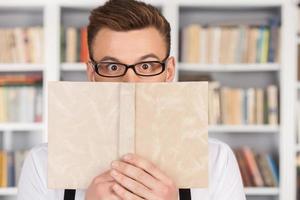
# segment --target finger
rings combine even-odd
[[[137,195],[144,198],[149,199],[153,199],[153,195],[150,190],[143,185],[132,179],[115,170],[112,170],[111,173],[112,177],[116,180],[115,181],[128,190]],[[129,195],[128,193],[127,195]]]
[[[92,189],[91,190],[94,196],[95,195],[101,195],[99,194],[103,195],[108,196],[112,194],[113,194],[112,186],[117,182],[114,181],[112,182],[108,182],[95,184],[91,186]]]
[[[126,155],[122,157],[122,160],[142,169],[151,175],[165,184],[169,185],[173,183],[172,182],[170,178],[168,177],[152,163],[149,161],[135,154],[126,154]]]
[[[145,186],[150,189],[154,189],[159,183],[159,181],[146,172],[144,170],[133,165],[125,162],[119,161],[115,161],[113,162],[112,163],[112,168],[115,169],[128,177],[129,177],[137,181]]]
[[[111,177],[110,172],[110,170],[108,170],[103,173],[95,177],[92,182],[95,184],[99,183],[108,182],[114,181],[115,180]]]
[[[142,200],[142,198],[130,192],[120,185],[118,184],[114,184],[112,188],[113,190],[121,199],[126,200]]]
[[[114,188],[112,188],[115,183],[116,185],[116,182],[114,183],[110,186],[111,195],[108,197],[104,199],[107,200],[105,199],[110,200],[122,200],[122,198],[117,194],[116,193],[113,189]]]

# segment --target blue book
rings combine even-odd
[[[14,161],[14,152],[7,152],[7,182],[8,180],[7,185],[8,187],[12,187],[16,186],[15,182],[15,178]]]
[[[277,55],[279,51],[279,44],[278,46],[279,40],[279,24],[280,22],[278,18],[273,18],[269,21],[270,31],[270,38],[269,45],[270,43],[269,50],[269,56],[268,62],[275,62],[276,60]]]
[[[260,63],[261,61],[262,54],[263,40],[264,27],[262,26],[260,27],[259,28],[259,35],[257,41],[257,43],[256,48],[257,46],[256,53],[256,63]]]
[[[279,183],[279,173],[278,168],[274,160],[271,156],[271,155],[268,154],[267,156],[267,160],[270,168],[272,172],[272,174],[274,178],[275,182],[276,180],[277,186]]]

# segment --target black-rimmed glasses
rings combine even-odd
[[[168,56],[162,61],[148,61],[140,62],[135,64],[129,65],[121,63],[113,62],[105,62],[107,61],[96,62],[91,58],[90,62],[93,66],[96,73],[101,76],[106,77],[112,78],[124,76],[127,72],[129,68],[133,69],[133,70],[137,75],[146,77],[159,75],[160,74],[164,72],[166,63]]]

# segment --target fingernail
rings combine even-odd
[[[119,174],[114,170],[112,170],[111,173],[112,176],[117,176]]]
[[[117,184],[114,184],[113,187],[114,190],[118,190],[119,189]]]
[[[126,154],[124,157],[123,155],[123,159],[126,160],[130,160],[132,156],[130,154]]]
[[[111,165],[113,168],[119,167],[117,166],[119,165],[118,161],[113,161]]]

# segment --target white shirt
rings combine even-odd
[[[209,189],[191,189],[192,200],[246,200],[240,173],[235,156],[229,146],[215,139],[209,139]],[[25,160],[20,177],[18,185],[18,200],[63,200],[64,190],[47,189],[47,162],[48,152],[47,143],[43,143],[31,149]],[[84,200],[85,194],[85,190],[76,190],[75,200]]]

